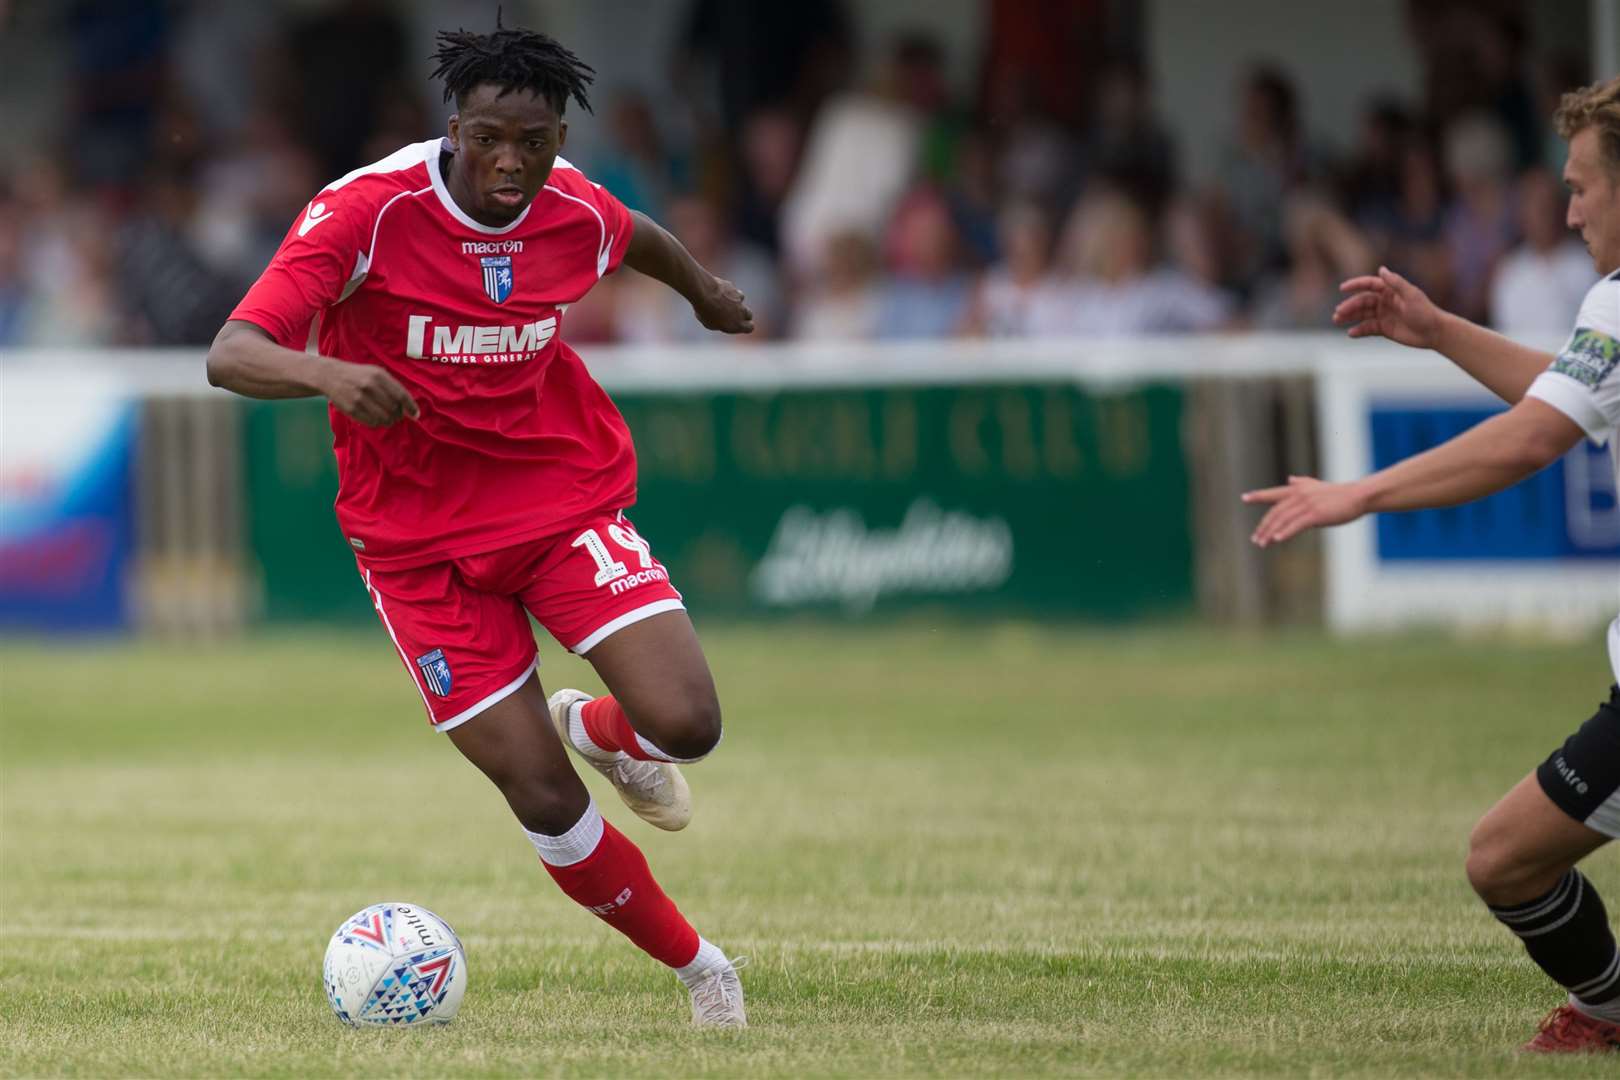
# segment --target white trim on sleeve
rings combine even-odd
[[[572,653],[582,655],[614,633],[630,625],[655,615],[670,611],[685,610],[682,600],[666,598],[638,607],[615,618],[604,624],[581,641],[569,648]]]
[[[452,717],[434,725],[434,730],[438,732],[447,732],[486,710],[517,691],[537,669],[540,661],[537,653],[533,660],[517,678],[505,686],[488,695],[475,704]]]
[[[1548,370],[1538,375],[1526,392],[1526,396],[1537,398],[1561,412],[1582,428],[1589,438],[1600,443],[1606,442],[1614,426],[1603,413],[1590,391],[1578,381],[1559,372]]]

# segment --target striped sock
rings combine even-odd
[[[1518,905],[1490,906],[1491,913],[1521,939],[1531,958],[1547,975],[1570,992],[1570,1004],[1589,1015],[1612,1022],[1620,1022],[1620,954],[1602,902],[1591,882],[1572,867],[1546,895]]]

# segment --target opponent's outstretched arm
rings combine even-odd
[[[1244,493],[1244,503],[1271,505],[1250,538],[1260,547],[1290,539],[1306,529],[1344,524],[1372,512],[1454,506],[1503,490],[1556,460],[1586,436],[1578,424],[1562,412],[1538,398],[1531,397],[1446,442],[1357,481],[1331,484],[1308,477],[1291,477],[1286,485]]]
[[[1509,404],[1519,403],[1532,381],[1553,362],[1553,355],[1523,345],[1437,307],[1419,288],[1386,267],[1380,267],[1377,274],[1352,278],[1340,284],[1341,291],[1350,294],[1333,312],[1334,324],[1349,327],[1348,337],[1382,336],[1407,346],[1436,350]]]
[[[420,409],[408,391],[380,366],[347,362],[283,347],[258,325],[244,320],[228,320],[216,336],[207,354],[207,375],[209,383],[247,397],[267,399],[325,396],[345,414],[369,426],[387,426],[405,417],[418,418]]]
[[[744,301],[744,296],[733,283],[717,277],[702,267],[676,238],[643,213],[632,210],[633,231],[624,259],[624,264],[669,286],[689,301],[699,322],[706,328],[730,334],[750,333],[754,328],[753,314]]]

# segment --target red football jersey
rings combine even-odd
[[[637,470],[629,432],[615,406],[560,336],[565,310],[622,261],[633,226],[625,206],[559,157],[545,186],[516,221],[499,228],[478,224],[451,199],[442,171],[443,140],[433,139],[398,151],[325,187],[292,226],[271,263],[230,317],[255,323],[288,348],[317,344],[321,356],[384,367],[413,394],[422,416],[371,429],[329,407],[340,482],[335,512],[346,538],[372,565],[406,567],[477,553],[560,531],[579,518],[633,503]]]

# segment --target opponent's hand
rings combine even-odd
[[[1336,307],[1331,319],[1336,326],[1349,326],[1348,337],[1382,336],[1398,343],[1418,348],[1436,349],[1441,331],[1442,312],[1419,288],[1386,267],[1380,267],[1377,274],[1352,278],[1340,284],[1341,292],[1351,294]]]
[[[700,323],[707,329],[730,334],[750,334],[754,328],[754,316],[744,301],[743,293],[731,282],[717,277],[711,279],[709,286],[693,305],[694,312]]]
[[[323,389],[327,397],[340,411],[361,423],[371,427],[389,426],[405,417],[418,418],[420,414],[417,404],[407,390],[382,367],[334,360],[327,370]]]
[[[1357,484],[1326,483],[1310,477],[1290,476],[1286,485],[1244,493],[1241,501],[1251,504],[1270,504],[1269,509],[1251,535],[1251,541],[1260,547],[1287,540],[1308,529],[1345,524],[1362,516],[1366,511],[1366,500]]]

